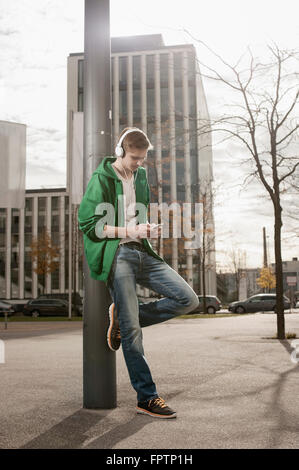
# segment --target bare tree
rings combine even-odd
[[[242,250],[234,248],[232,248],[228,253],[230,268],[234,275],[236,288],[236,295],[239,296],[240,283],[243,276],[244,276],[244,272],[246,268],[246,252]]]
[[[283,276],[281,246],[282,210],[282,194],[286,193],[296,177],[296,171],[299,165],[298,146],[298,133],[299,125],[297,112],[299,96],[298,73],[294,72],[298,63],[298,51],[281,50],[276,44],[267,46],[270,54],[269,63],[263,63],[254,57],[248,46],[249,59],[245,68],[241,69],[241,63],[246,55],[240,58],[235,65],[231,65],[200,40],[193,38],[210,51],[220,62],[227,72],[223,73],[199,62],[208,72],[200,74],[226,87],[238,97],[238,103],[227,103],[232,112],[210,120],[200,121],[197,131],[201,134],[219,132],[223,135],[221,142],[232,139],[239,142],[249,157],[246,162],[253,166],[253,170],[247,175],[245,182],[249,183],[256,178],[262,184],[273,204],[274,220],[274,239],[276,286],[277,302],[276,306],[277,320],[277,339],[285,339],[285,327],[283,297]]]
[[[214,194],[210,185],[200,184],[200,197],[199,201],[202,205],[202,220],[201,218],[202,226],[201,240],[200,259],[200,265],[202,276],[202,284],[203,306],[204,313],[206,313],[206,274],[211,268],[211,257],[215,250],[215,233],[213,219],[212,220]]]

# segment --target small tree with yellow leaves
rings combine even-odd
[[[58,257],[59,259],[59,247],[54,245],[50,236],[45,228],[37,238],[33,238],[31,245],[31,253],[30,253],[33,264],[33,271],[38,275],[43,275],[43,290],[44,292],[45,285],[46,275],[52,273],[58,268],[59,264]]]
[[[263,267],[260,272],[260,276],[256,281],[259,286],[264,289],[266,289],[269,291],[274,288],[276,287],[276,279],[275,275],[269,267]]]

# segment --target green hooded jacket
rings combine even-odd
[[[124,219],[123,188],[121,180],[118,178],[111,165],[116,159],[115,157],[105,157],[92,175],[87,187],[79,208],[78,218],[80,230],[83,232],[84,246],[84,250],[88,265],[90,269],[90,274],[93,279],[107,281],[120,240],[120,238],[100,238],[105,224],[116,226],[124,226]],[[143,167],[139,167],[134,173],[136,193],[136,202],[137,218],[139,223],[147,223],[147,209],[149,202],[149,188],[146,175],[146,171]],[[142,239],[143,245],[148,253],[158,259],[163,261],[153,249],[151,245],[147,239]],[[115,209],[109,211],[109,207]],[[103,203],[107,204],[106,209]],[[139,203],[143,205],[138,206]]]

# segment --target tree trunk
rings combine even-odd
[[[202,276],[203,282],[203,313],[207,314],[206,305],[206,291],[205,274],[205,269],[203,264],[203,269],[202,273],[203,277]]]
[[[238,267],[236,263],[235,268],[235,275],[236,287],[237,299],[235,300],[240,300],[239,290],[240,284],[240,271],[239,273],[240,267]],[[240,266],[240,264],[238,265]]]
[[[277,325],[277,335],[278,339],[285,339],[285,325],[284,312],[283,289],[283,271],[282,267],[281,244],[282,210],[279,199],[275,207],[275,216],[274,235],[275,257],[275,263],[276,285],[276,303]]]
[[[202,262],[202,270],[203,292],[203,311],[205,315],[207,313],[206,306],[206,279],[205,275],[206,271],[206,266],[205,262],[206,254],[206,231],[207,221],[206,216],[207,218],[206,207],[206,194],[204,191],[201,198],[203,207],[202,210],[202,218],[203,216],[202,225],[202,258],[201,256]]]
[[[203,236],[202,263],[202,271],[203,289],[203,311],[206,315],[207,312],[206,307],[206,281],[205,274],[206,270],[205,261],[205,248],[206,250],[205,243],[205,230],[203,230]]]

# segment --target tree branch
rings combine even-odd
[[[299,159],[296,164],[294,166],[291,171],[284,175],[283,177],[279,178],[279,184],[288,177],[292,175],[295,171],[296,169],[299,165]]]

